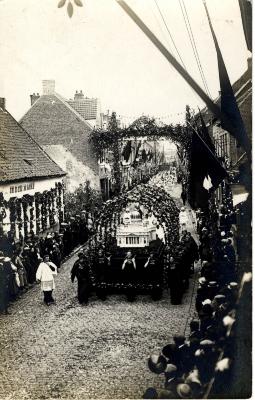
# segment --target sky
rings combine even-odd
[[[96,97],[100,99],[103,111],[115,111],[127,124],[140,115],[154,116],[165,123],[174,123],[183,121],[186,103],[195,109],[205,106],[202,101],[114,0],[83,0],[83,8],[74,6],[74,16],[70,19],[67,14],[66,7],[57,8],[58,0],[0,0],[0,97],[5,97],[8,111],[17,119],[21,118],[31,105],[29,95],[35,92],[42,93],[42,79],[52,79],[56,80],[56,92],[67,98],[72,98],[76,90],[82,90],[89,97]],[[178,0],[126,0],[127,2],[178,60],[178,56],[156,6],[157,2],[180,54],[189,73],[202,87],[202,82],[188,36]],[[231,82],[236,81],[247,68],[248,53],[243,32],[238,0],[207,0],[207,4],[229,74]],[[202,0],[184,0],[203,69],[209,89],[213,98],[217,97],[219,89],[217,62],[216,54]]]

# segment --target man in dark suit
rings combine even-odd
[[[87,304],[88,302],[90,291],[90,278],[89,274],[88,261],[84,253],[79,253],[78,255],[79,259],[75,262],[71,271],[71,279],[72,283],[76,277],[78,284],[78,300],[80,304]]]

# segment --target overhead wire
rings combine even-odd
[[[157,23],[162,34],[166,41],[170,51],[172,52],[172,47],[165,31],[164,31],[158,18],[152,7],[151,6],[152,12],[153,14]]]
[[[157,0],[154,0],[156,6],[158,10],[163,22],[168,33],[172,43],[177,53],[182,64],[184,69],[186,70],[186,67],[180,54],[174,40],[169,28],[168,27],[168,26],[161,10],[158,4]]]
[[[197,48],[195,39],[193,33],[188,14],[184,1],[185,0],[179,0],[179,3],[187,31],[190,41],[195,58],[198,68],[201,77],[205,90],[210,98],[212,97],[206,80],[202,66]]]
[[[193,51],[196,61],[203,84],[208,95],[209,95],[210,98],[211,96],[207,83],[202,66],[197,48],[195,39],[193,33],[188,14],[184,1],[185,0],[179,0],[179,2],[184,20],[189,38],[192,46]]]

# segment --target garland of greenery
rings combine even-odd
[[[117,227],[120,223],[120,215],[130,202],[137,203],[145,206],[149,212],[153,213],[164,230],[169,256],[175,256],[175,250],[179,241],[179,210],[176,206],[174,201],[163,189],[146,184],[142,184],[128,192],[123,193],[112,200],[108,200],[103,206],[100,212],[94,222],[94,235],[89,239],[84,247],[84,251],[86,255],[89,268],[90,281],[93,287],[100,290],[124,290],[133,289],[141,291],[148,291],[152,293],[155,291],[160,291],[166,282],[167,272],[165,269],[163,272],[163,280],[161,283],[149,284],[138,283],[134,284],[128,283],[115,283],[99,282],[96,277],[97,275],[96,269],[97,265],[98,249],[108,249],[112,246],[112,241],[116,236]]]
[[[123,129],[117,128],[113,130],[111,125],[107,131],[100,129],[95,129],[91,132],[89,140],[92,144],[98,158],[102,157],[103,151],[106,149],[113,149],[114,144],[124,139],[132,138],[149,137],[149,140],[155,140],[163,138],[170,139],[178,146],[182,146],[189,150],[191,142],[191,131],[184,125],[179,124],[175,125],[168,125],[158,126],[156,123],[154,118],[141,117],[128,127]]]
[[[24,229],[24,237],[26,238],[30,232],[33,232],[34,226],[34,216],[36,223],[36,229],[37,233],[40,233],[47,229],[48,225],[48,217],[49,219],[50,227],[54,227],[56,211],[55,206],[55,198],[57,201],[57,205],[59,217],[59,223],[63,222],[63,218],[64,214],[62,208],[62,202],[63,184],[60,182],[56,184],[56,188],[40,193],[38,192],[33,195],[26,194],[22,196],[22,198],[11,197],[8,201],[4,200],[2,192],[0,195],[0,211],[3,207],[4,210],[9,209],[10,213],[10,234],[15,237],[16,225],[18,226],[19,238],[23,238],[22,230]],[[6,216],[6,210],[3,217],[4,219]],[[4,222],[0,220],[0,221],[3,226]],[[22,216],[22,210],[23,212],[23,219]]]

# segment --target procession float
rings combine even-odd
[[[105,294],[132,291],[151,294],[155,298],[160,298],[165,282],[166,265],[165,260],[165,248],[169,257],[173,252],[179,240],[179,211],[174,201],[163,189],[147,184],[141,184],[130,191],[121,194],[105,203],[100,213],[94,221],[94,229],[95,233],[86,244],[84,250],[90,266],[92,286],[101,298]]]

